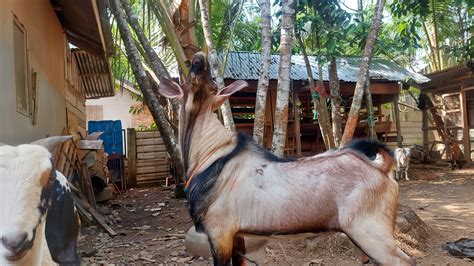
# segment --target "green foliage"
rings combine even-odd
[[[129,109],[129,113],[135,115],[142,113],[144,110],[144,109],[143,105],[139,105],[141,106],[130,106]]]
[[[297,2],[296,11],[296,16],[295,29],[302,36],[306,49],[309,54],[315,54],[320,55],[320,61],[324,61],[328,60],[330,56],[335,56],[346,55],[348,50],[353,44],[353,40],[358,30],[357,26],[362,24],[355,23],[353,14],[349,13],[340,6],[339,2],[335,0],[321,1],[302,0]],[[298,47],[295,52],[300,52]]]
[[[472,33],[474,29],[474,9],[473,11],[474,1],[470,0],[419,0],[417,1],[393,0],[388,4],[390,13],[393,17],[393,24],[398,24],[398,27],[393,28],[396,34],[395,37],[403,44],[403,48],[409,49],[413,48],[421,50],[427,55],[424,60],[432,65],[436,65],[440,69],[456,65],[472,58],[474,47],[472,39]],[[441,58],[437,58],[435,48],[439,47]]]
[[[136,128],[139,132],[140,131],[157,130],[158,128],[158,127],[154,121],[151,125],[140,125]]]
[[[211,2],[211,14],[210,19],[217,51],[231,50],[236,51],[256,51],[261,50],[261,28],[258,7],[252,2],[241,0],[216,0]],[[200,12],[197,12],[197,18],[196,33],[199,44],[203,47],[204,41],[200,16]]]

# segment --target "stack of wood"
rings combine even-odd
[[[95,168],[89,168],[85,160],[85,159],[90,150],[103,150],[102,140],[98,140],[98,136],[88,136],[82,140],[81,136],[66,142],[59,148],[55,155],[55,165],[57,170],[64,174],[64,175],[68,180],[73,193],[73,199],[76,207],[80,215],[83,224],[92,224],[95,222],[99,223],[110,235],[115,236],[116,234],[106,223],[104,218],[96,211],[97,207],[94,189],[91,179],[91,170]],[[108,178],[108,170],[101,169],[105,176],[106,183]],[[68,133],[65,129],[64,134]]]
[[[104,132],[97,132],[86,136],[83,140],[79,140],[80,156],[86,164],[88,168],[94,189],[97,202],[102,202],[112,198],[114,189],[114,185],[109,169],[107,165],[108,161],[108,155],[104,149],[103,141],[99,139],[100,135]],[[117,192],[121,191],[115,186]]]
[[[415,145],[412,146],[411,155],[411,159],[410,159],[412,163],[422,163],[426,162],[428,157],[425,150],[424,150],[423,146],[415,144]]]

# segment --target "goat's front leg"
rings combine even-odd
[[[246,261],[245,256],[244,256],[246,252],[244,238],[242,237],[235,236],[233,241],[232,260],[232,265],[246,265]]]
[[[217,229],[208,233],[209,242],[210,242],[211,251],[214,263],[215,266],[220,265],[218,266],[225,265],[230,265],[231,259],[233,256],[233,247],[234,233],[226,232],[221,232]]]
[[[408,165],[405,169],[405,179],[408,180],[409,180],[408,173]]]

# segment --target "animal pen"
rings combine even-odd
[[[402,146],[402,140],[398,107],[398,99],[401,88],[401,83],[410,80],[417,84],[421,84],[430,80],[422,75],[405,70],[393,62],[378,58],[372,58],[369,74],[371,91],[374,109],[374,117],[369,117],[364,99],[361,110],[359,122],[356,129],[355,137],[367,137],[368,123],[373,122],[378,139],[387,143],[394,143],[398,146]],[[294,156],[298,154],[311,155],[326,150],[320,133],[317,116],[313,111],[312,97],[309,89],[306,68],[302,56],[292,55],[291,82],[291,91],[289,111],[287,141],[285,151],[287,155]],[[259,77],[260,59],[260,54],[251,52],[229,52],[224,77],[227,85],[237,79],[247,80],[249,87],[229,98],[237,130],[252,134],[254,122],[256,89]],[[342,122],[344,127],[352,99],[359,70],[360,58],[340,57],[337,61],[337,69],[340,82],[341,98],[343,104],[341,108]],[[271,147],[275,105],[276,101],[279,55],[271,55],[270,80],[267,96],[263,146],[268,149]],[[325,89],[324,93],[329,97],[329,76],[327,63],[322,68]],[[318,79],[317,57],[310,56],[309,58],[312,68],[313,79]],[[393,106],[391,115],[382,114],[382,106],[390,102]],[[301,139],[301,147],[297,147],[296,137]],[[392,130],[392,123],[396,124],[395,131]]]
[[[469,163],[473,160],[474,146],[474,78],[473,74],[474,60],[460,66],[428,74],[429,82],[414,85],[420,88],[422,92],[428,96],[429,102],[423,112],[423,145],[425,150],[429,152],[430,159],[445,159],[450,160],[449,155],[454,143],[460,146],[465,161]],[[429,135],[431,132],[435,132],[436,138],[430,140]]]

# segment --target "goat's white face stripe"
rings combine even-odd
[[[50,159],[51,155],[45,148],[34,145],[21,145],[16,147],[8,146],[0,146],[0,237],[17,233],[26,233],[29,241],[33,240],[35,229],[44,217],[44,213],[42,214],[39,209],[44,183],[44,176],[51,172],[52,166]],[[0,262],[4,255],[9,253],[4,246],[0,244]]]

